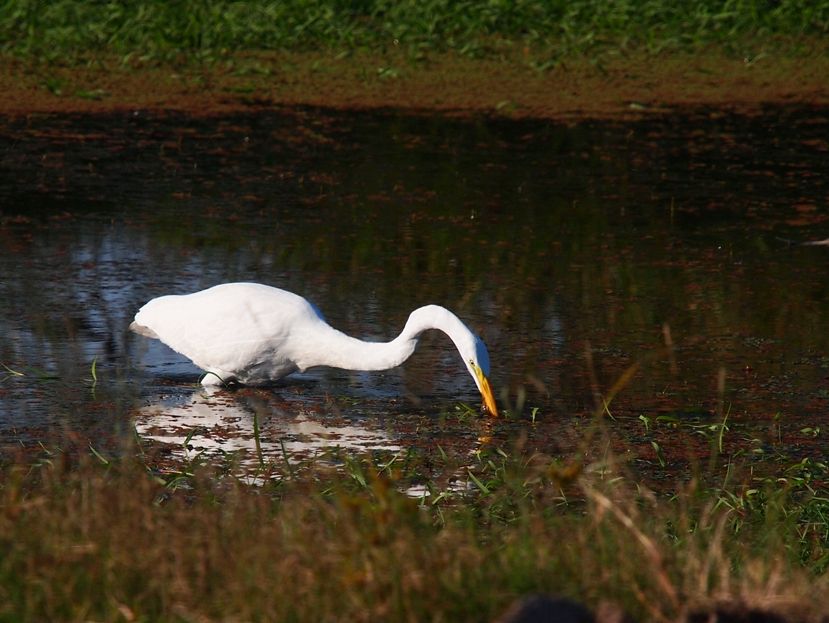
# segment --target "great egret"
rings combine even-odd
[[[441,306],[428,305],[412,311],[401,334],[391,342],[367,342],[350,337],[328,325],[318,310],[303,297],[281,289],[254,283],[227,283],[191,294],[162,296],[151,300],[138,311],[129,328],[136,333],[159,340],[190,359],[206,372],[201,384],[212,385],[232,381],[253,385],[281,378],[293,372],[319,366],[327,366],[355,370],[383,370],[401,365],[415,350],[420,334],[429,329],[440,329],[452,339],[482,396],[485,410],[497,417],[497,407],[488,377],[490,364],[486,346],[456,315]]]

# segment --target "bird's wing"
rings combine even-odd
[[[319,316],[312,306],[301,297],[278,289],[250,284],[226,284],[193,294],[164,296],[151,300],[136,315],[135,322],[144,334],[149,331],[174,350],[186,356],[202,369],[216,369],[238,372],[269,362],[277,369],[295,367],[291,350],[292,335],[297,336],[307,325],[319,322]]]

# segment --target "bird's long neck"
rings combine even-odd
[[[420,334],[429,329],[438,329],[443,331],[454,340],[460,327],[466,332],[466,328],[456,316],[444,308],[431,305],[416,310],[412,312],[402,332],[394,340],[387,342],[369,342],[351,337],[327,325],[319,349],[313,349],[316,353],[314,360],[302,362],[301,369],[320,365],[353,370],[383,370],[399,366],[412,355],[417,345]]]

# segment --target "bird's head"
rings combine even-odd
[[[481,339],[475,336],[474,342],[463,355],[465,363],[469,372],[473,378],[482,396],[483,404],[486,411],[494,417],[498,417],[498,410],[493,391],[488,378],[490,371],[490,363],[487,348]]]
[[[411,342],[410,354],[414,349],[418,336],[424,331],[430,329],[438,329],[447,334],[455,345],[482,396],[484,406],[487,412],[493,416],[498,416],[496,401],[488,377],[490,370],[489,354],[485,345],[455,314],[443,307],[435,305],[427,305],[412,312],[401,336]]]

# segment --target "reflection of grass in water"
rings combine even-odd
[[[3,368],[0,372],[0,383],[12,379],[18,379],[25,378],[36,381],[57,381],[62,380],[62,376],[37,367],[31,366],[19,369],[13,369],[4,363],[0,362],[0,368]],[[89,378],[84,380],[94,389],[98,382],[97,369],[97,356],[95,356],[90,364],[89,371]]]
[[[826,465],[803,461],[760,479],[747,470],[741,483],[733,467],[728,485],[706,491],[694,484],[678,485],[670,497],[654,495],[606,457],[597,463],[563,462],[523,450],[483,447],[471,456],[453,457],[439,448],[390,458],[386,455],[340,457],[341,470],[313,460],[263,487],[250,487],[195,460],[184,473],[148,475],[144,460],[111,460],[99,454],[77,468],[55,458],[39,467],[9,463],[0,472],[3,502],[0,506],[0,584],[4,591],[3,615],[10,620],[101,620],[489,620],[518,595],[541,591],[574,596],[593,606],[603,599],[614,600],[637,616],[653,620],[676,620],[685,606],[738,598],[752,605],[789,608],[798,602],[817,612],[829,606],[829,586],[818,575],[829,563]],[[433,494],[416,501],[401,492],[415,483]]]
[[[11,368],[5,364],[0,363],[3,369],[3,375],[0,379],[0,383],[9,379],[28,377],[40,381],[60,380],[60,376],[36,367],[31,367],[25,368],[25,371]],[[95,374],[93,366],[92,371]]]

